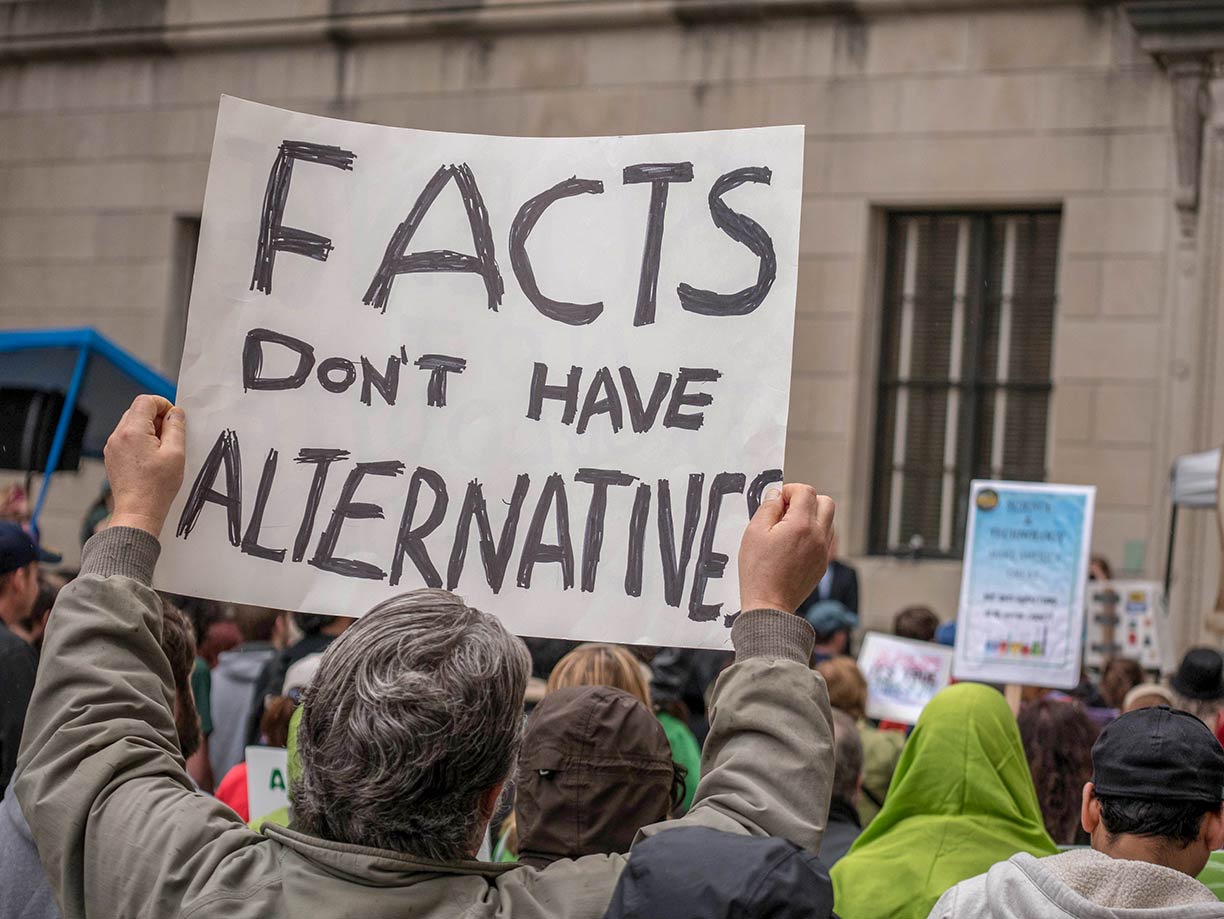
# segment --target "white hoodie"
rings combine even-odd
[[[987,873],[965,881],[945,892],[927,919],[1224,919],[1224,905],[1199,881],[1175,870],[1145,862],[1113,858],[1091,849],[1078,849],[1039,859],[1023,852],[993,866]]]

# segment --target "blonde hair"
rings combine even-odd
[[[589,643],[579,646],[564,656],[557,664],[548,678],[546,694],[563,688],[579,686],[608,686],[622,690],[634,696],[650,709],[651,703],[649,686],[643,667],[633,655],[623,647],[609,644]]]
[[[865,717],[865,707],[867,702],[868,690],[866,679],[854,659],[847,656],[840,656],[823,660],[815,668],[824,678],[827,685],[830,703],[833,708],[843,711],[857,720]]]
[[[1161,685],[1152,683],[1141,683],[1127,692],[1121,707],[1124,714],[1143,708],[1164,705],[1173,705],[1175,701],[1173,692]]]

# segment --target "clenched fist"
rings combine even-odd
[[[832,537],[835,506],[831,498],[818,494],[808,485],[788,484],[779,489],[771,488],[744,532],[739,553],[739,578],[742,610],[769,608],[793,613],[810,594],[826,570]]]
[[[165,399],[157,396],[141,395],[136,398],[108,439],[104,452],[106,468],[114,499],[114,510],[109,525],[134,527],[159,536],[170,506],[183,480],[185,461],[185,413]]]

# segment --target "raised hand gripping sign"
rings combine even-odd
[[[743,527],[766,487],[780,480],[788,402],[802,179],[803,128],[787,127],[653,136],[557,139],[446,134],[344,122],[222,98],[210,168],[178,397],[189,418],[187,479],[171,515],[157,586],[183,594],[354,617],[390,595],[425,586],[452,589],[523,635],[721,648],[738,603],[734,556]]]

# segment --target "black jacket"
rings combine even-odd
[[[856,808],[843,798],[834,795],[831,801],[829,815],[825,833],[821,845],[821,860],[830,867],[843,857],[857,838],[862,832],[861,822]]]
[[[829,597],[821,597],[819,584],[804,602],[801,607],[805,607],[822,599],[828,599],[840,601],[849,611],[859,613],[859,587],[856,569],[835,559],[828,564],[832,574]]]
[[[664,830],[634,846],[604,919],[804,919],[833,919],[833,891],[827,870],[818,857],[781,838],[738,835],[703,827]]]
[[[15,768],[27,709],[34,686],[38,660],[36,651],[25,641],[0,624],[0,795],[4,792]]]

